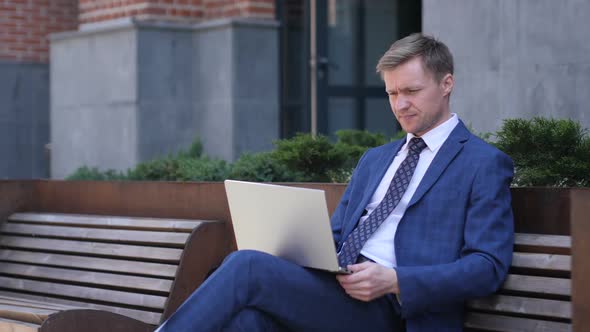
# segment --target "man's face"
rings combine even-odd
[[[445,75],[438,83],[433,74],[423,69],[421,57],[416,57],[390,70],[383,72],[383,77],[391,108],[393,112],[404,131],[411,133],[417,136],[421,136],[433,128],[450,118],[448,99],[453,86],[453,76],[449,74]]]

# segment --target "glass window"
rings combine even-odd
[[[393,18],[397,17],[397,2],[389,0],[384,1],[381,0],[377,1],[365,1],[366,7],[364,13],[365,30],[364,28],[365,48],[364,47],[365,56],[365,62],[364,66],[365,74],[365,81],[366,85],[382,85],[380,77],[376,74],[375,69],[377,62],[382,55],[397,38],[398,34],[397,22]]]
[[[388,99],[384,92],[384,96],[380,98],[368,98],[365,103],[365,125],[366,129],[372,132],[381,133],[389,137],[393,137],[399,130],[399,125],[392,112],[389,105]]]
[[[355,58],[355,52],[360,46],[357,32],[359,27],[357,16],[359,5],[359,0],[340,0],[336,1],[329,1],[327,10],[328,22],[327,26],[328,46],[328,84],[333,85],[352,85],[356,83],[355,73],[358,64]]]
[[[328,99],[328,132],[331,134],[335,133],[335,131],[342,129],[348,129],[355,128],[356,107],[354,98],[345,98],[333,97]]]

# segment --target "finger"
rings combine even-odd
[[[367,261],[362,263],[349,265],[348,264],[347,269],[353,272],[353,273],[362,271],[370,267],[374,264],[377,264],[372,262]]]
[[[347,292],[348,295],[355,299],[366,302],[370,301],[372,299],[369,293],[367,292],[361,292],[356,291],[352,292]]]
[[[379,292],[374,289],[363,287],[365,288],[357,289],[349,289],[345,290],[347,294],[355,298],[361,298],[365,300],[372,300],[384,294]]]
[[[352,284],[360,282],[364,280],[362,277],[363,276],[354,276],[354,278],[351,274],[350,276],[345,276],[338,278],[339,282],[342,284]]]
[[[340,285],[346,290],[347,289],[362,289],[364,286],[366,289],[365,281],[363,280],[355,282],[351,282],[350,280],[338,280]]]
[[[356,270],[358,271],[350,275],[343,276],[340,280],[344,283],[356,283],[361,282],[370,278],[371,272],[370,274],[370,269],[369,269],[365,267],[359,267],[362,269]],[[361,263],[364,264],[366,263]],[[362,264],[357,264],[360,265]]]
[[[365,281],[362,282],[349,284],[346,284],[342,285],[345,290],[350,291],[369,291],[371,288],[369,283]]]
[[[352,274],[348,274],[344,275],[345,274],[338,274],[340,275],[336,275],[336,279],[340,282],[350,282],[350,277],[351,279]]]
[[[340,285],[346,293],[350,294],[351,293],[356,293],[361,292],[369,290],[368,289],[367,285],[363,283],[342,283],[341,281]]]

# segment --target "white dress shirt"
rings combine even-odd
[[[405,213],[407,206],[435,156],[442,145],[459,122],[457,115],[453,113],[451,118],[426,133],[422,137],[427,146],[420,154],[420,158],[410,182],[400,201],[393,211],[367,241],[361,250],[361,254],[381,265],[392,268],[397,266],[396,261],[394,242],[395,234],[400,221]],[[408,153],[408,143],[415,135],[408,133],[406,142],[397,154],[386,172],[377,188],[366,207],[367,213],[360,219],[359,223],[363,223],[383,199],[396,171]]]

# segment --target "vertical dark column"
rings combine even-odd
[[[581,332],[586,331],[590,325],[590,260],[588,254],[590,251],[590,224],[589,220],[590,210],[590,190],[586,189],[571,189],[570,194],[571,214],[570,218],[572,241],[572,297],[573,332]]]
[[[397,0],[398,2],[399,15],[398,16],[398,30],[401,38],[413,33],[422,31],[422,0]]]

